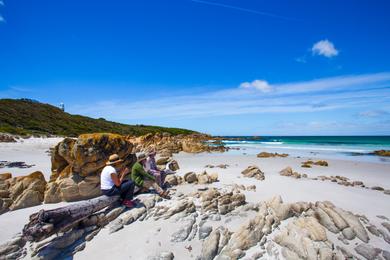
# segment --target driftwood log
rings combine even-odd
[[[107,207],[119,200],[119,196],[114,196],[110,197],[106,196],[101,196],[96,198],[76,203],[63,207],[51,210],[41,210],[38,212],[31,215],[29,223],[23,228],[23,237],[28,241],[38,241],[65,230],[70,227],[73,226],[90,215]]]

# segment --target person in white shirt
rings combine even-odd
[[[111,196],[120,195],[123,205],[130,208],[135,206],[133,200],[132,202],[134,190],[135,185],[133,181],[125,179],[124,178],[129,172],[128,168],[122,166],[123,159],[122,161],[117,154],[112,154],[106,164],[101,173],[101,189],[103,194],[107,196]]]

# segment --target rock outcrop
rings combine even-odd
[[[336,183],[340,185],[347,186],[356,187],[367,188],[363,182],[361,181],[353,181],[346,177],[337,175],[335,176],[323,176],[323,175],[311,178],[309,178],[307,174],[301,174],[297,172],[293,171],[292,167],[287,167],[278,173],[282,176],[292,177],[297,179],[304,178],[308,178],[312,180],[315,180],[328,181]],[[382,192],[385,194],[390,195],[390,190],[384,188],[380,186],[374,186],[369,189]],[[310,168],[312,164],[306,164],[309,166],[306,166],[302,165],[302,167],[308,167]]]
[[[313,164],[314,165],[321,166],[325,166],[325,167],[329,166],[328,162],[323,160],[320,160],[315,162],[311,160],[307,160],[309,161],[302,162],[301,168],[302,167],[307,168],[311,168]]]
[[[74,201],[92,198],[100,195],[100,170],[104,167],[107,160],[110,155],[116,153],[124,160],[123,164],[129,167],[136,161],[136,157],[133,151],[134,145],[124,137],[114,134],[83,134],[76,139],[70,138],[66,138],[55,147],[52,154],[52,173],[45,194],[45,203],[54,203],[62,201]]]
[[[12,143],[17,141],[18,137],[8,134],[4,133],[0,133],[0,144],[1,142],[8,143]]]
[[[294,171],[293,170],[291,167],[286,167],[286,168],[280,171],[279,174],[282,176],[292,177],[298,179],[302,177],[303,177],[302,174],[299,173]]]
[[[368,244],[370,240],[363,224],[369,221],[351,213],[339,208],[329,202],[305,203],[307,202],[287,203],[283,203],[280,197],[275,197],[268,201],[261,202],[258,208],[258,212],[255,217],[242,224],[237,231],[233,233],[228,243],[219,254],[217,254],[215,259],[221,260],[228,259],[238,259],[246,255],[246,250],[259,245],[265,250],[259,254],[262,255],[267,254],[269,258],[273,258],[280,259],[280,255],[287,259],[358,259],[362,256],[367,259],[375,259],[380,254],[387,255],[387,251],[379,248],[375,248]],[[355,248],[356,254],[345,249],[339,241],[341,239],[354,240],[354,244],[359,244],[353,239],[358,239],[361,243]],[[203,248],[206,252],[215,252],[207,248],[212,245],[204,243]],[[328,232],[338,235],[339,240],[335,239],[335,236],[330,236]],[[280,224],[284,221],[283,225]]]
[[[44,196],[46,184],[45,178],[41,172],[37,171],[25,176],[16,177],[12,178],[12,175],[9,173],[0,174],[0,214],[5,212],[9,210],[15,210],[19,209],[38,205],[42,203]]]
[[[173,186],[185,183],[190,184],[208,184],[219,181],[218,180],[218,175],[217,173],[213,173],[209,174],[205,171],[197,175],[195,172],[189,172],[185,174],[183,175],[185,176],[179,176],[175,174],[171,174],[166,176],[165,180],[169,185]]]
[[[170,157],[174,153],[182,152],[195,153],[217,151],[223,152],[227,149],[221,145],[210,145],[205,141],[209,141],[212,138],[210,136],[202,134],[182,135],[177,135],[175,136],[168,133],[158,133],[156,134],[149,134],[138,137],[130,137],[126,138],[132,143],[135,144],[137,152],[142,151],[146,151],[152,148],[156,150],[160,155],[162,157]]]
[[[262,152],[256,155],[258,156],[256,157],[261,158],[266,158],[281,157],[288,157],[288,154],[284,153],[282,154],[276,153]]]
[[[389,157],[390,155],[390,150],[377,150],[373,152],[375,153],[374,154],[378,156]]]
[[[384,221],[382,226],[376,226],[365,216],[357,215],[336,206],[328,201],[284,203],[279,195],[268,200],[246,204],[244,194],[213,188],[204,191],[178,195],[174,193],[171,201],[163,201],[155,194],[140,195],[136,207],[129,209],[114,205],[94,213],[69,229],[37,242],[28,243],[28,251],[23,240],[19,237],[0,246],[0,254],[10,258],[27,257],[39,259],[55,259],[71,257],[89,245],[85,242],[91,240],[107,225],[109,234],[119,231],[129,225],[143,225],[142,221],[156,221],[161,226],[157,229],[158,233],[164,225],[170,223],[174,230],[166,229],[171,252],[149,252],[157,254],[147,259],[172,259],[176,249],[183,246],[199,259],[215,259],[219,260],[244,258],[249,259],[355,259],[388,259],[389,255],[386,245],[390,243],[388,236],[390,224],[385,216],[379,216]],[[233,219],[241,225],[230,230],[224,224]]]
[[[237,193],[231,192],[220,193],[217,189],[213,188],[208,190],[201,193],[202,210],[203,212],[216,213],[223,215],[246,203],[245,199],[246,199],[245,195],[241,193]]]
[[[249,166],[248,168],[241,172],[242,175],[246,177],[254,178],[258,180],[264,180],[265,178],[264,173],[256,166]]]

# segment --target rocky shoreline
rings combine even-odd
[[[169,223],[173,221],[177,223],[175,232],[167,235],[171,243],[180,243],[195,240],[200,244],[201,248],[200,252],[194,252],[196,259],[204,260],[221,259],[238,259],[246,257],[250,259],[260,259],[264,256],[279,259],[389,259],[390,253],[387,249],[390,244],[390,221],[385,217],[377,216],[383,220],[381,226],[375,226],[365,215],[357,215],[342,209],[327,201],[313,203],[309,202],[283,203],[281,197],[277,196],[269,200],[256,203],[246,203],[245,195],[236,190],[226,191],[208,187],[205,191],[198,191],[185,195],[174,192],[173,200],[164,204],[156,194],[139,196],[136,208],[127,210],[122,206],[113,206],[94,214],[80,222],[77,226],[62,234],[54,235],[40,242],[26,243],[22,237],[17,237],[0,247],[0,254],[7,258],[30,257],[34,259],[55,259],[73,256],[84,249],[103,229],[108,231],[109,235],[117,232],[129,225],[140,225],[144,222]],[[234,232],[222,224],[227,222],[229,218],[242,218],[242,223]],[[164,251],[157,255],[145,256],[145,259],[175,259],[176,253]],[[371,245],[369,241],[378,239],[387,243],[387,247],[379,248]]]
[[[9,173],[0,175],[0,192],[2,212],[11,216],[24,208],[41,204],[64,202],[83,203],[87,199],[100,196],[99,173],[109,154],[120,151],[120,156],[125,159],[124,164],[131,166],[135,159],[135,152],[143,152],[151,147],[159,152],[159,168],[169,167],[179,173],[168,175],[166,181],[170,188],[172,200],[163,200],[153,193],[137,195],[137,206],[129,210],[115,203],[90,215],[63,231],[45,238],[40,241],[29,242],[20,234],[0,246],[0,259],[56,259],[69,257],[82,259],[107,256],[107,252],[100,249],[108,245],[120,250],[119,245],[126,246],[116,258],[125,258],[134,254],[139,259],[340,259],[390,259],[390,216],[357,213],[331,200],[296,200],[285,202],[277,195],[267,199],[260,195],[267,186],[273,195],[278,194],[274,179],[278,185],[285,180],[292,193],[307,182],[313,182],[305,187],[320,185],[328,187],[342,187],[348,193],[365,194],[387,200],[386,190],[378,186],[367,185],[365,180],[355,181],[340,175],[328,175],[324,174],[334,167],[335,162],[312,161],[271,153],[253,157],[251,163],[244,161],[238,165],[234,158],[220,156],[218,152],[207,157],[208,152],[226,151],[224,147],[208,146],[206,136],[185,136],[149,135],[141,137],[131,137],[108,134],[89,134],[74,138],[65,138],[51,151],[52,173],[47,181],[40,171],[26,176],[14,177]],[[301,174],[288,167],[274,175],[270,173],[273,163],[281,170],[281,163],[288,165],[295,160],[294,168],[307,164],[315,167],[309,168],[303,167]],[[199,167],[189,166],[177,153],[184,151],[189,160],[199,160]],[[321,175],[313,175],[308,171],[325,172]],[[128,243],[135,243],[128,251]],[[330,186],[326,182],[340,184]],[[144,235],[140,230],[148,230]],[[132,241],[137,233],[137,241]]]

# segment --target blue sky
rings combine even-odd
[[[64,102],[68,112],[133,124],[148,124],[188,128],[216,135],[353,135],[390,134],[390,1],[380,1],[310,1],[188,0],[98,1],[2,0],[0,4],[0,98],[31,98],[55,105]]]

